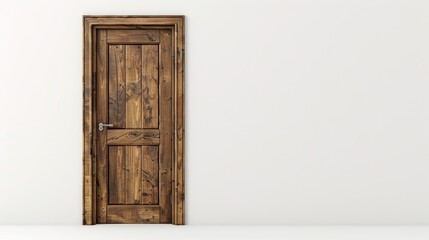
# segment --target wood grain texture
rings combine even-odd
[[[184,224],[184,151],[184,51],[184,16],[84,16],[84,72],[83,76],[84,92],[83,96],[84,120],[83,128],[84,132],[83,165],[83,184],[84,188],[83,209],[83,224],[95,224],[98,213],[99,187],[94,184],[100,174],[98,170],[100,144],[98,132],[93,139],[92,134],[98,118],[98,101],[92,100],[95,95],[92,91],[92,75],[97,76],[95,80],[99,81],[99,72],[95,71],[98,65],[98,49],[95,35],[96,29],[110,29],[114,28],[121,29],[158,30],[170,32],[171,49],[170,62],[171,70],[170,74],[171,90],[170,132],[164,135],[170,134],[166,139],[161,132],[158,161],[160,161],[159,170],[160,181],[170,179],[170,196],[173,191],[172,200],[166,193],[162,194],[163,183],[159,184],[159,196],[158,223],[163,217],[161,211],[166,215],[166,211],[161,210],[162,204],[168,203],[171,221],[163,221],[164,223],[171,222],[175,224]],[[119,124],[113,127],[127,130],[127,97],[129,90],[124,82],[122,89],[118,81],[117,86],[116,103],[117,113],[116,120]],[[159,65],[159,74],[159,129],[162,133],[163,118],[162,102],[163,88],[162,83],[164,78],[160,75],[167,73],[166,69],[162,69]],[[141,171],[142,191],[144,191],[144,170],[150,167],[145,165],[144,152],[149,148],[158,146],[142,146],[134,145],[141,150]],[[130,213],[121,215],[122,219],[117,221],[123,223],[146,223],[151,221],[138,221],[139,214]],[[162,161],[166,154],[161,150],[169,137],[171,142],[170,154],[170,169]],[[141,113],[142,125],[128,130],[141,130],[146,127],[145,122],[145,102],[143,95],[141,102]],[[147,70],[144,70],[144,52],[142,48],[141,77],[145,76]],[[146,205],[128,205],[124,212],[133,212],[132,207],[140,207]],[[160,35],[158,57],[162,59],[162,40]],[[115,213],[111,216],[107,216],[107,222],[119,215]],[[97,140],[93,152],[91,145],[92,139]],[[99,94],[99,83],[97,83],[95,91]],[[142,96],[144,93],[144,84],[142,78]],[[106,108],[110,109],[108,102],[106,102]],[[106,207],[117,206],[126,206],[124,205],[113,205]],[[124,125],[120,126],[120,118]],[[107,86],[106,93],[111,89]],[[113,89],[108,93],[113,95]],[[109,146],[118,148],[123,146]],[[168,188],[164,185],[164,191]],[[92,107],[95,101],[97,104]],[[93,119],[91,114],[95,114]],[[122,109],[122,118],[120,109]],[[159,64],[163,61],[160,59]],[[141,202],[143,201],[144,193]]]
[[[142,167],[142,191],[143,189],[142,198],[142,204],[158,204],[159,202],[159,171],[158,172],[159,166],[158,158],[159,154],[159,150],[158,146],[142,146],[142,154],[143,158]]]
[[[115,30],[119,30],[123,29],[128,30],[153,30],[170,29],[174,29],[174,26],[152,25],[143,25],[145,26],[139,25],[126,25],[122,26],[116,25],[95,25],[94,24],[93,29],[98,29]]]
[[[97,141],[98,135],[94,130],[97,129],[97,124],[96,119],[98,115],[97,106],[97,100],[98,99],[94,98],[93,103],[93,109],[92,114],[93,118],[92,125],[92,129],[94,129],[91,133],[92,139],[91,153],[92,157],[91,161],[92,167],[92,185],[93,183],[92,194],[93,198],[92,203],[93,208],[92,221],[95,225],[97,221],[96,209],[97,201],[96,194],[97,196],[97,175],[96,177],[97,169],[96,165],[97,161]],[[91,60],[92,60],[92,64],[91,68],[93,69],[92,76],[92,92],[96,97],[97,89],[97,71],[97,53],[96,55],[97,49],[97,31],[93,30],[92,33],[93,38],[92,45],[93,52]]]
[[[175,73],[175,90],[174,88],[175,102],[174,116],[175,122],[175,135],[174,144],[175,142],[174,153],[174,181],[173,179],[174,186],[173,221],[174,224],[181,225],[185,224],[185,184],[184,157],[185,123],[184,99],[185,97],[184,75],[185,63],[185,32],[184,19],[182,18],[177,24],[175,30],[176,43],[175,48],[176,52]]]
[[[108,208],[108,216],[107,223],[126,223],[130,224],[137,223],[159,223],[160,213],[159,206],[147,206],[137,205],[133,206],[127,205],[109,205]]]
[[[124,75],[120,78],[117,79],[117,85],[118,83],[117,91],[118,89],[117,96],[117,125],[114,125],[114,128],[125,128],[126,126],[126,74],[126,69],[125,62],[126,64],[125,57],[125,46],[122,46],[123,55],[124,59],[122,60],[122,64],[118,65],[120,66],[122,70],[121,71]]]
[[[125,180],[126,170],[125,163],[126,165],[125,146],[113,146],[109,148],[109,204],[125,204]]]
[[[113,124],[113,128],[121,128],[125,127],[125,71],[125,47],[122,45],[109,45],[109,123]]]
[[[160,133],[158,129],[145,129],[147,130],[139,129],[109,129],[107,132],[107,144],[110,145],[160,145]]]
[[[124,29],[124,26],[128,26],[129,29],[143,28],[147,27],[160,26],[162,30],[167,26],[173,26],[176,30],[179,23],[184,21],[184,15],[174,15],[154,16],[122,15],[124,16],[116,15],[99,15],[97,16],[93,15],[90,16],[84,16],[90,27],[97,26],[100,30],[104,27],[118,26],[118,29]]]
[[[140,204],[141,200],[141,185],[142,181],[141,172],[141,168],[142,158],[141,147],[137,146],[126,146],[126,161],[125,184],[126,191],[125,198],[125,204]]]
[[[107,215],[107,203],[108,199],[107,190],[108,192],[107,185],[108,180],[107,165],[108,150],[106,140],[106,131],[98,131],[97,138],[98,147],[97,148],[97,167],[96,171],[97,183],[97,202],[96,206],[97,212],[97,223],[105,223]],[[108,50],[106,40],[107,30],[99,30],[97,37],[97,91],[98,95],[97,108],[97,119],[101,122],[108,122],[107,109],[108,97],[107,74],[108,70],[107,61],[107,52]]]
[[[92,153],[93,137],[92,133],[93,123],[93,114],[94,110],[93,105],[93,90],[92,86],[93,58],[94,54],[92,54],[94,48],[93,45],[96,38],[91,28],[91,22],[87,19],[83,18],[83,80],[82,78],[83,86],[83,122],[82,126],[83,132],[83,154],[82,158],[83,162],[83,210],[82,215],[83,221],[83,225],[90,225],[95,224],[95,215],[96,211],[94,208],[95,204],[95,194],[94,193],[96,189],[94,183],[93,170],[95,167],[92,162],[93,156],[96,155]]]
[[[171,39],[172,34],[170,30],[161,30],[160,37],[160,63],[159,65],[160,69],[159,73],[160,81],[160,145],[160,198],[159,200],[161,209],[160,216],[160,223],[172,223],[172,217],[171,199],[172,189],[172,115],[171,117],[172,109],[172,37]]]
[[[159,42],[159,30],[124,30],[120,29],[122,30],[109,30],[107,40],[109,44],[118,44],[116,43],[125,44],[154,44]]]
[[[158,45],[143,45],[142,48],[142,73],[143,95],[143,128],[158,128],[158,103],[159,99],[158,74]]]
[[[142,128],[142,78],[142,70],[141,66],[142,58],[142,51],[140,45],[127,45],[126,48],[126,128]]]

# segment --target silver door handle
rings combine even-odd
[[[113,124],[105,123],[99,123],[98,126],[99,131],[103,131],[104,129],[104,127],[113,127]]]

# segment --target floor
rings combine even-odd
[[[149,239],[153,240],[158,239],[166,240],[170,239],[179,240],[205,239],[240,240],[246,240],[259,239],[263,240],[272,239],[309,240],[375,240],[429,240],[429,226],[255,226],[182,226],[160,225],[98,225],[96,226],[0,226],[0,239],[8,240],[21,239],[56,239],[80,239],[84,240],[88,239],[93,240],[101,239],[105,240],[114,239]]]

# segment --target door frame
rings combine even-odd
[[[184,52],[185,42],[184,15],[164,16],[127,16],[85,15],[83,18],[83,225],[92,225],[96,224],[96,157],[96,146],[94,140],[94,136],[96,129],[95,116],[96,112],[95,103],[96,86],[95,79],[96,49],[95,45],[96,41],[96,29],[136,29],[163,28],[172,29],[174,66],[173,75],[173,117],[172,125],[173,132],[172,171],[173,175],[172,182],[172,224],[179,225],[185,224],[185,216],[184,212],[185,208],[184,169],[184,137],[185,133],[184,114]]]

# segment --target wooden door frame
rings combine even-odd
[[[184,136],[185,132],[184,125],[184,48],[185,44],[184,23],[184,16],[178,15],[176,16],[83,16],[83,225],[90,225],[96,224],[96,159],[95,155],[96,151],[96,147],[93,136],[96,130],[95,115],[96,111],[95,104],[95,50],[95,33],[97,29],[102,29],[129,28],[134,29],[157,28],[167,28],[172,29],[174,56],[173,85],[173,127],[173,153],[172,204],[172,223],[176,225],[185,225],[184,216],[185,203],[184,200],[185,193],[184,186]]]

